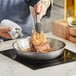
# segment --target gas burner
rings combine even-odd
[[[2,52],[3,55],[7,56],[12,59],[26,66],[27,66],[32,69],[35,70],[47,67],[58,65],[70,62],[75,61],[76,61],[76,54],[70,51],[65,49],[62,55],[57,58],[50,60],[34,60],[23,57],[22,57],[18,55],[17,54],[14,49],[13,49],[6,51]]]

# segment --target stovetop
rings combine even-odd
[[[20,63],[26,66],[27,66],[32,69],[35,70],[47,67],[49,67],[62,64],[74,61],[76,61],[76,54],[70,51],[65,49],[62,55],[57,58],[50,60],[34,60],[22,57],[18,55],[17,54],[15,50],[13,49],[10,50],[2,52],[2,54]]]

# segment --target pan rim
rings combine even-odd
[[[59,50],[64,48],[64,50],[66,45],[65,42],[62,41],[54,38],[51,38],[47,37],[47,39],[54,39],[62,43],[64,45],[58,49],[50,51],[46,53],[37,52],[33,52],[29,51],[30,52],[25,52],[26,53],[31,53],[40,54],[44,55],[42,54],[47,54],[52,53],[58,51],[59,51]],[[16,41],[17,42],[16,40],[13,44],[14,49],[17,50],[14,45],[15,45]],[[23,53],[24,53],[22,50],[21,51]],[[30,38],[29,36],[28,38]],[[24,37],[23,39],[25,39]],[[20,50],[20,48],[18,49]]]

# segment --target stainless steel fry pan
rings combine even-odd
[[[26,37],[28,38],[24,38],[19,40],[14,43],[14,47],[18,54],[18,55],[32,59],[45,60],[53,59],[56,58],[62,54],[66,45],[65,44],[65,43],[59,40],[51,38],[47,38],[49,42],[51,47],[52,47],[52,50],[50,52],[46,53],[33,52],[32,53],[29,45],[30,41],[30,37]],[[25,49],[27,50],[25,51],[22,50],[23,47],[21,49],[20,44],[22,47],[23,42],[22,44],[23,41],[25,45],[23,46],[26,47]]]

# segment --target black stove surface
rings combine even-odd
[[[22,57],[18,55],[17,54],[14,49],[13,49],[6,51],[2,52],[3,55],[7,56],[12,59],[26,66],[27,66],[32,69],[35,70],[47,67],[52,66],[58,65],[61,64],[70,62],[75,61],[76,61],[76,54],[72,52],[70,52],[70,51],[65,49],[62,55],[57,58],[50,60],[34,60],[23,57]]]

